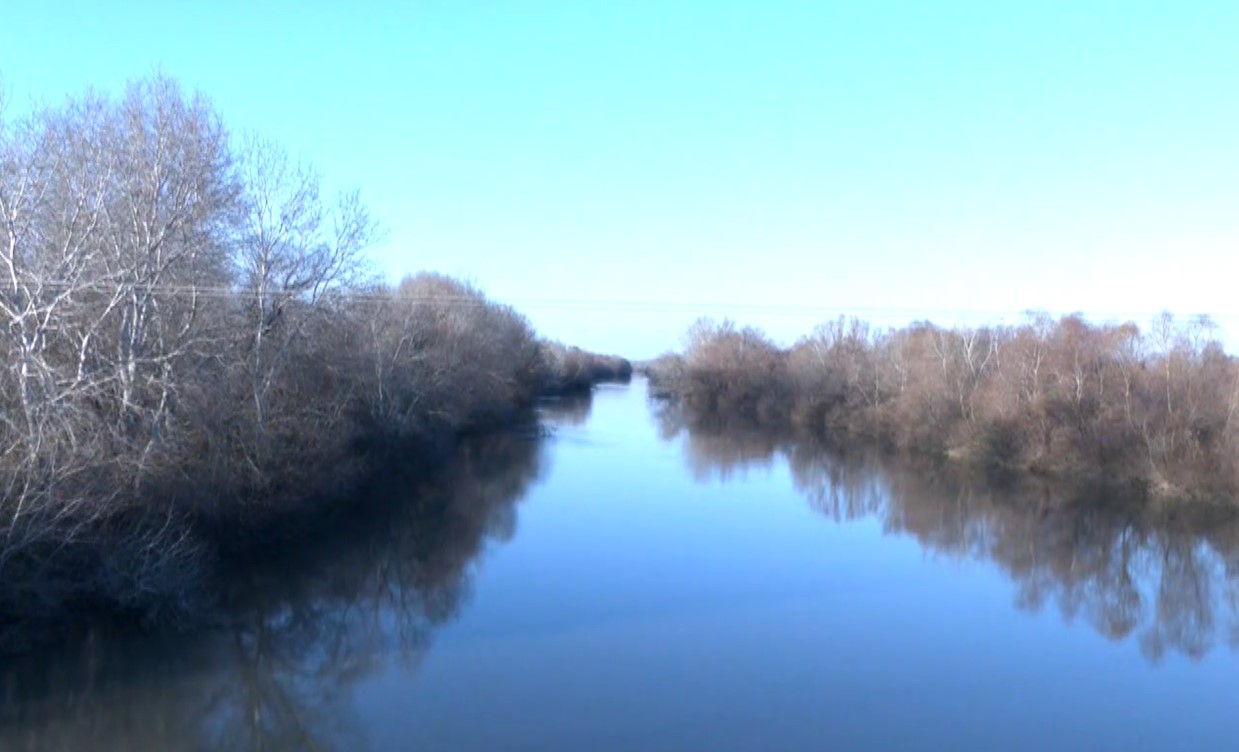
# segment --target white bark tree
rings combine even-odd
[[[235,259],[245,313],[243,359],[250,398],[252,402],[256,447],[260,452],[271,421],[271,397],[287,377],[291,352],[311,324],[326,311],[331,291],[355,288],[365,277],[364,251],[378,238],[378,229],[356,192],[342,194],[330,205],[321,198],[321,180],[316,172],[272,143],[250,138],[244,149],[244,227]]]

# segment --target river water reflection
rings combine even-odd
[[[1222,512],[1173,516],[1086,494],[1063,495],[1045,487],[994,487],[734,427],[686,429],[667,409],[650,409],[639,381],[544,408],[549,436],[505,435],[469,443],[444,477],[432,484],[387,482],[372,491],[393,501],[267,571],[250,572],[222,598],[218,624],[186,634],[140,639],[99,630],[80,647],[12,661],[5,667],[0,749],[475,750],[1123,749],[1221,749],[1239,737],[1233,702],[1239,695],[1239,524]]]

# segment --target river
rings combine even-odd
[[[392,495],[386,512],[341,528],[333,538],[248,577],[221,599],[219,624],[155,638],[98,630],[80,646],[10,661],[4,668],[0,749],[489,750],[1118,750],[1223,749],[1239,738],[1239,660],[1239,525],[1222,512],[1152,519],[1125,506],[1025,486],[997,490],[871,457],[844,455],[744,430],[686,430],[670,412],[649,403],[640,380],[542,407],[544,430],[471,441],[441,479],[373,492]]]

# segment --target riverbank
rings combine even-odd
[[[238,618],[236,598],[251,589],[238,583],[316,576],[321,564],[397,528],[405,538],[429,535],[438,545],[445,531],[461,526],[469,532],[468,555],[453,565],[457,573],[475,552],[484,527],[489,530],[490,507],[510,505],[539,474],[541,448],[548,433],[537,416],[544,403],[557,412],[588,408],[589,390],[555,391],[543,384],[539,398],[512,410],[496,421],[453,430],[426,431],[400,438],[359,436],[349,443],[354,453],[334,456],[330,467],[305,467],[307,477],[325,479],[316,490],[306,478],[272,478],[270,488],[308,489],[276,496],[254,496],[252,490],[220,485],[206,487],[166,483],[160,496],[114,497],[116,513],[75,520],[74,536],[41,540],[27,561],[42,564],[42,572],[21,579],[16,568],[0,586],[0,655],[79,641],[91,630],[103,628],[114,634],[193,633]]]
[[[272,142],[233,138],[208,99],[161,75],[132,82],[119,98],[88,94],[0,126],[0,362],[0,624],[19,628],[71,621],[81,613],[114,613],[150,621],[174,621],[195,612],[222,558],[292,544],[328,510],[345,504],[368,479],[391,472],[433,474],[462,437],[528,423],[540,394],[584,389],[623,370],[627,361],[571,350],[540,339],[524,316],[465,282],[425,271],[392,285],[375,279],[365,254],[384,233],[355,190],[328,196],[316,171]]]
[[[1207,319],[1178,322],[1164,314],[1144,333],[1133,324],[1094,326],[1073,315],[1057,320],[1035,315],[1020,326],[945,329],[924,322],[899,330],[878,331],[855,319],[825,324],[789,348],[779,347],[758,330],[704,321],[690,331],[687,350],[642,365],[655,397],[677,403],[689,423],[724,420],[795,431],[840,446],[859,444],[929,460],[953,463],[993,472],[1049,476],[1086,485],[1101,483],[1130,488],[1168,503],[1190,501],[1235,504],[1239,499],[1239,364],[1222,350]]]

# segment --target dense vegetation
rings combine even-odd
[[[1074,315],[1057,320],[1034,314],[1021,326],[944,329],[924,322],[899,330],[877,331],[854,318],[825,324],[790,348],[781,348],[757,330],[703,320],[690,331],[684,354],[665,356],[647,367],[654,393],[679,401],[691,421],[725,419],[770,426],[788,426],[834,443],[863,442],[923,456],[958,459],[995,469],[1020,470],[1134,486],[1164,498],[1239,499],[1239,363],[1224,353],[1208,320],[1200,317],[1182,325],[1164,313],[1145,335],[1133,324],[1093,325]]]
[[[350,497],[355,507],[337,509],[334,520],[300,546],[283,548],[266,562],[232,561],[221,578],[224,596],[210,606],[210,627],[191,634],[135,634],[129,629],[97,625],[90,638],[7,658],[0,668],[8,694],[0,712],[0,750],[355,750],[369,748],[354,700],[356,687],[395,662],[412,669],[422,660],[439,626],[454,619],[468,599],[479,555],[488,544],[506,541],[515,533],[519,501],[545,468],[545,444],[527,435],[492,432],[464,438],[432,478],[395,467],[386,477],[372,477]]]
[[[633,371],[632,364],[624,358],[614,355],[603,355],[586,351],[574,346],[565,346],[559,343],[543,342],[543,359],[549,373],[546,386],[547,391],[562,394],[588,392],[594,384],[601,382],[626,382],[631,379]]]
[[[511,420],[529,408],[540,393],[567,383],[580,388],[582,355],[567,364],[556,355],[564,348],[539,342],[526,319],[463,282],[423,273],[392,287],[367,275],[364,253],[380,232],[356,192],[325,198],[317,173],[272,143],[232,137],[208,101],[159,76],[131,84],[118,100],[92,94],[15,119],[0,119],[0,487],[0,619],[50,616],[84,604],[149,612],[157,606],[181,609],[180,598],[207,574],[224,541],[235,550],[263,542],[271,527],[345,491],[379,460],[430,456],[462,433]]]

